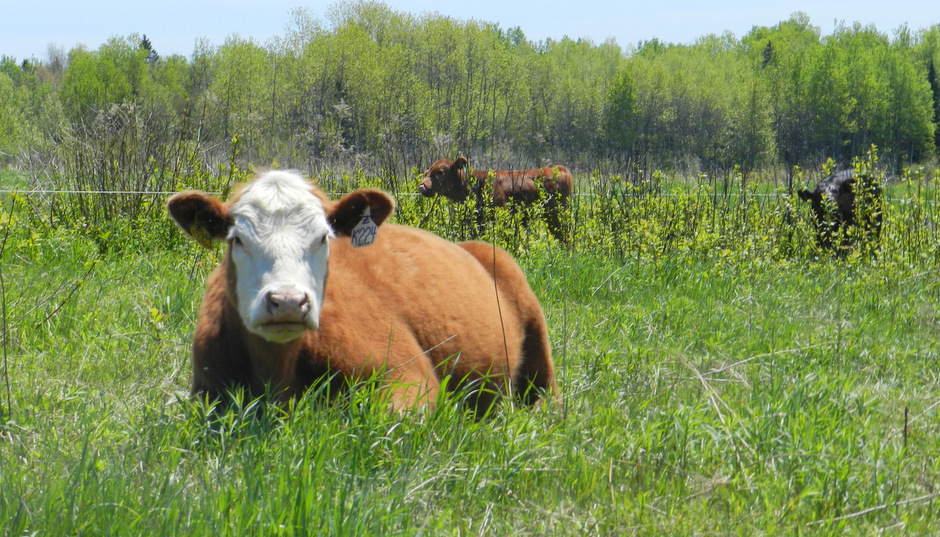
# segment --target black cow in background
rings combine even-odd
[[[874,241],[880,236],[883,209],[882,190],[876,179],[870,174],[856,174],[851,168],[833,173],[821,180],[813,191],[803,189],[797,193],[803,201],[811,201],[814,216],[818,242],[824,248],[831,248],[835,237],[841,238],[841,246],[846,246],[853,236]]]

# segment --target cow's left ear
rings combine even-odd
[[[359,189],[337,200],[328,211],[328,220],[335,233],[342,235],[351,235],[354,227],[359,224],[368,207],[370,219],[377,225],[381,225],[391,214],[395,205],[394,201],[387,193],[374,189]]]
[[[805,189],[801,189],[798,193],[799,198],[803,200],[803,201],[807,201],[811,200],[814,196],[815,193]]]

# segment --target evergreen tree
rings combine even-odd
[[[933,105],[933,123],[935,128],[934,133],[934,145],[938,154],[940,154],[940,80],[938,80],[938,74],[936,70],[935,62],[932,57],[928,63],[928,68],[927,77],[930,85]]]

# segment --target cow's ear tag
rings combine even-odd
[[[193,224],[189,229],[190,234],[199,244],[208,249],[212,249],[212,239],[210,234],[206,228],[198,224]]]
[[[361,220],[353,229],[351,235],[351,244],[355,247],[362,247],[372,245],[376,238],[378,226],[371,218],[370,208],[367,206],[364,211]]]

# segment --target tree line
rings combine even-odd
[[[407,14],[373,1],[348,1],[331,6],[323,22],[302,9],[293,12],[283,35],[263,44],[233,35],[220,45],[200,41],[190,57],[159,54],[159,45],[141,34],[115,37],[93,50],[79,46],[67,52],[50,46],[48,59],[0,60],[0,163],[36,166],[82,158],[99,167],[132,153],[141,168],[162,166],[176,170],[240,164],[293,167],[312,172],[340,168],[362,168],[395,175],[412,173],[439,158],[462,154],[480,166],[519,167],[561,162],[584,172],[600,169],[622,174],[645,174],[655,169],[689,173],[749,173],[770,169],[815,166],[829,159],[845,164],[875,143],[883,161],[896,169],[912,164],[933,162],[940,149],[940,24],[914,32],[902,26],[890,37],[870,26],[839,24],[825,35],[801,12],[772,27],[755,27],[739,40],[730,34],[705,36],[690,44],[663,43],[655,39],[624,48],[613,41],[561,38],[534,42],[519,29],[476,20],[458,20],[440,14]]]

